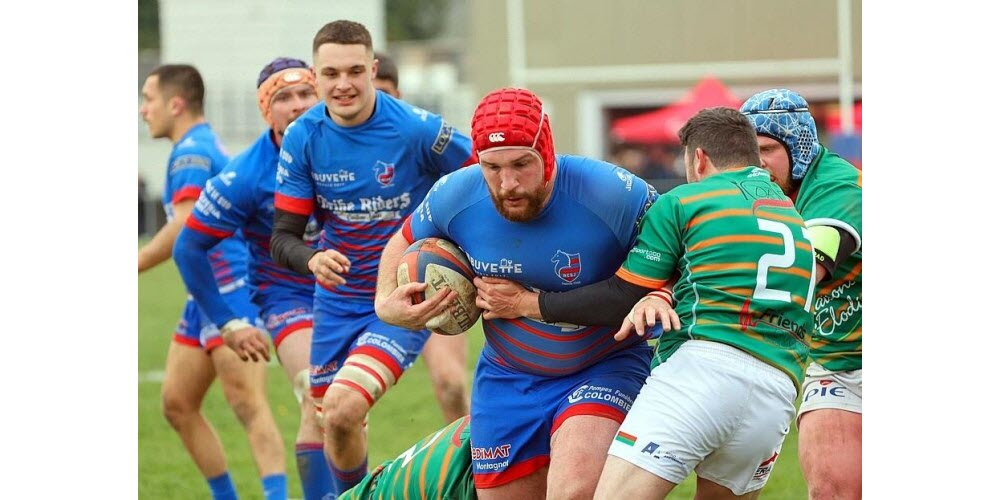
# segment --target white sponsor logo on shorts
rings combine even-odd
[[[583,394],[589,386],[587,385],[583,385],[577,389],[569,396],[568,401],[571,403],[575,403],[581,401],[583,398]]]
[[[577,389],[567,398],[569,403],[574,404],[585,399],[599,401],[603,401],[617,406],[626,412],[630,410],[634,401],[632,397],[616,389],[598,386],[584,385]]]
[[[480,471],[489,470],[496,471],[506,469],[509,464],[510,450],[511,444],[504,444],[496,447],[471,447],[472,457],[476,469]],[[486,463],[480,462],[486,460],[494,460],[497,459],[508,459],[501,462]]]
[[[661,449],[659,444],[654,442],[650,442],[642,449],[641,453],[647,454],[658,460],[665,459],[672,461],[680,465],[685,465],[683,461],[673,454],[665,450]]]

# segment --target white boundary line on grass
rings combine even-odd
[[[162,383],[165,377],[165,371],[161,370],[150,370],[146,371],[140,371],[138,374],[138,384],[147,383]],[[271,361],[268,363],[268,367],[271,368],[280,367],[280,364],[277,362],[276,357],[272,357]]]

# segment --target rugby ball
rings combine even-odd
[[[399,285],[415,282],[427,282],[425,291],[417,295],[415,301],[419,303],[432,297],[445,288],[449,288],[457,292],[457,299],[453,304],[452,310],[445,312],[429,320],[426,327],[435,333],[446,335],[456,335],[465,332],[475,324],[482,312],[475,303],[477,293],[473,280],[475,275],[469,262],[458,246],[451,242],[440,238],[425,238],[414,242],[405,251],[397,270],[397,281]]]

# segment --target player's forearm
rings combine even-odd
[[[376,298],[376,304],[387,296],[398,287],[398,283],[396,272],[403,253],[409,245],[406,240],[402,235],[402,231],[399,231],[391,237],[384,248],[380,258],[377,281]]]
[[[565,322],[580,325],[609,326],[618,327],[636,302],[652,290],[628,282],[616,276],[606,280],[565,292],[540,292],[538,300],[539,311],[543,320],[549,322]]]
[[[178,236],[174,246],[173,257],[187,289],[201,308],[216,326],[220,328],[231,320],[237,318],[236,314],[228,307],[220,292],[212,270],[208,255],[210,249],[218,243],[221,239],[199,233],[191,228],[183,228]]]
[[[540,293],[536,292],[527,291],[519,298],[517,308],[520,316],[538,320],[544,320],[540,304]]]
[[[310,258],[319,251],[309,246],[302,239],[308,223],[308,216],[297,214],[280,209],[276,209],[272,234],[270,242],[272,259],[280,265],[303,275],[313,275],[308,265]]]
[[[815,283],[819,283],[825,280],[828,275],[827,271],[818,260],[815,270]]]
[[[138,255],[138,273],[143,272],[171,258],[174,242],[184,222],[175,220],[170,221],[161,228],[147,244],[140,248]]]

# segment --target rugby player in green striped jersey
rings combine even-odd
[[[357,485],[340,495],[339,500],[396,499],[410,499],[473,500],[477,498],[472,476],[472,451],[470,447],[469,416],[466,415],[434,433],[426,436],[396,458],[385,462],[370,473]]]
[[[814,304],[815,326],[810,347],[811,364],[807,367],[802,402],[798,411],[798,454],[811,499],[861,498],[862,408],[862,171],[819,144],[815,123],[804,98],[788,89],[771,89],[752,96],[741,108],[757,131],[763,167],[771,173],[772,178],[794,202],[805,222],[815,249],[818,285]]]

